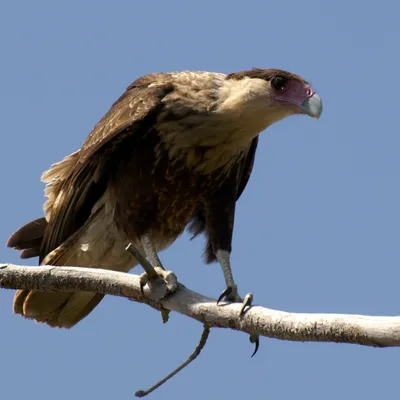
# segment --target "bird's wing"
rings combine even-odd
[[[239,179],[240,179],[238,189],[237,196],[237,200],[239,199],[245,188],[249,180],[253,168],[255,156],[256,151],[258,143],[258,136],[252,140],[249,150],[247,154],[242,163],[241,173]]]
[[[52,165],[48,170],[43,173],[41,178],[42,182],[46,183],[45,194],[47,198],[43,208],[44,210],[46,220],[49,220],[51,217],[51,213],[59,194],[65,180],[69,178],[69,174],[74,167],[76,163],[79,159],[79,150],[67,156],[62,160]]]
[[[173,86],[168,82],[149,88],[149,82],[136,81],[112,106],[110,110],[94,128],[79,151],[79,157],[59,189],[59,193],[52,206],[51,215],[43,240],[40,255],[40,263],[47,254],[56,248],[81,227],[89,217],[96,202],[100,199],[107,187],[109,175],[113,167],[113,163],[109,161],[116,148],[126,137],[145,133],[162,106],[162,98],[173,90]]]

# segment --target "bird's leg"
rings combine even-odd
[[[221,250],[216,251],[216,256],[217,260],[221,266],[224,275],[226,286],[226,288],[217,300],[217,304],[224,298],[229,301],[237,302],[241,302],[242,306],[240,311],[240,315],[242,315],[247,307],[251,306],[253,299],[252,293],[248,293],[242,300],[238,293],[238,288],[234,281],[230,261],[230,251]],[[257,353],[259,346],[259,335],[250,335],[249,341],[255,344],[255,349],[252,355],[252,357]]]
[[[166,271],[163,267],[151,238],[148,234],[144,236],[141,241],[146,257],[131,243],[127,246],[126,250],[130,252],[142,266],[145,272],[140,275],[140,286],[142,294],[144,294],[144,287],[150,282],[160,278],[166,283],[167,292],[163,297],[163,298],[175,292],[177,288],[177,279],[175,275],[172,271]],[[170,310],[162,308],[160,309],[163,323],[168,322]]]
[[[213,194],[213,198],[210,198],[206,204],[205,212],[206,222],[206,228],[208,239],[207,256],[210,261],[217,259],[222,269],[225,281],[226,288],[218,299],[217,304],[223,299],[230,301],[243,303],[241,315],[246,307],[251,305],[252,298],[251,294],[247,295],[244,300],[239,296],[237,286],[233,278],[230,258],[231,258],[232,241],[236,196],[236,186],[234,182],[220,188]]]
[[[238,293],[238,289],[236,283],[234,282],[230,260],[230,252],[222,250],[216,250],[216,257],[221,267],[223,272],[226,285],[226,288],[220,296],[217,302],[217,304],[224,298],[229,301],[238,302],[244,303],[243,304],[240,314],[244,314],[243,313],[246,307],[251,305],[254,296],[250,293],[246,295],[244,299],[241,298]]]
[[[169,294],[171,294],[176,291],[177,287],[177,279],[175,275],[172,271],[166,271],[162,264],[160,260],[152,239],[150,234],[146,234],[141,238],[141,242],[146,258],[153,269],[145,268],[145,272],[141,276],[141,287],[143,288],[148,281],[156,280],[158,276],[159,277],[164,280]]]
[[[237,197],[237,174],[233,169],[229,179],[206,200],[205,207],[205,225],[208,238],[208,242],[206,250],[207,261],[211,262],[216,259],[219,263],[223,272],[226,288],[218,299],[217,304],[223,299],[243,303],[238,316],[243,315],[246,308],[252,305],[253,296],[250,292],[242,300],[238,293],[238,289],[233,277],[230,259],[232,245],[232,238],[234,223],[235,205]],[[255,343],[255,350],[253,355],[257,352],[259,345],[259,335],[251,335],[250,338],[251,343]]]
[[[216,257],[218,261],[221,266],[224,276],[226,284],[226,288],[217,300],[217,304],[224,298],[229,301],[239,302],[243,303],[240,311],[240,315],[242,315],[247,307],[251,306],[253,299],[252,293],[248,293],[242,300],[238,293],[238,288],[234,281],[230,261],[230,252],[222,250],[218,250],[216,253]],[[249,341],[255,344],[255,349],[252,355],[252,357],[257,353],[259,346],[259,335],[250,335]]]
[[[159,268],[165,270],[160,260],[156,249],[151,238],[150,234],[145,234],[141,239],[141,241],[146,257],[151,264],[154,268],[158,267]]]
[[[216,256],[217,260],[221,266],[225,281],[226,287],[224,291],[221,295],[217,302],[217,304],[224,298],[229,301],[242,302],[242,300],[238,293],[238,288],[234,281],[233,276],[230,259],[230,252],[225,250],[216,250]]]

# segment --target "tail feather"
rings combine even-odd
[[[14,298],[14,312],[23,316],[29,319],[33,319],[40,323],[45,323],[53,327],[57,327],[70,328],[76,324],[90,313],[100,302],[105,295],[89,292],[77,292],[73,293],[61,292],[45,292],[22,290],[18,290]]]
[[[23,313],[25,317],[32,318],[43,318],[43,316],[50,314],[61,306],[64,306],[68,301],[70,297],[71,293],[67,292],[50,292],[30,291],[28,295],[24,300],[23,307]]]
[[[67,327],[68,328],[73,326],[88,315],[100,302],[104,296],[103,294],[87,292],[82,292],[80,293],[75,293],[72,295],[59,314],[57,320],[56,319],[57,326]]]
[[[77,231],[58,247],[46,256],[43,264],[58,266],[66,265],[87,266],[93,266],[112,269],[127,272],[138,263],[125,251],[123,243],[119,249],[120,253],[114,253],[115,249],[116,235],[109,233],[110,222],[104,216],[104,207],[99,207],[90,217],[84,226]],[[55,327],[71,328],[90,313],[103,299],[104,295],[92,292],[63,292],[59,291],[45,292],[34,290],[17,290],[14,299],[14,312],[26,318]],[[40,218],[23,226],[12,235],[7,242],[7,246],[21,251],[20,258],[28,258],[38,256],[40,252],[41,244],[47,225],[46,218]],[[90,227],[92,233],[90,237],[91,241],[96,244],[96,251],[93,257],[85,253],[79,253],[80,249],[82,237]],[[106,241],[102,236],[108,234]]]
[[[73,326],[86,316],[97,306],[104,296],[102,294],[87,292],[72,293],[64,292],[46,292],[23,290],[18,290],[15,295],[13,307],[14,313],[19,314],[29,319],[33,319],[41,323],[45,323],[53,327],[62,327],[69,328]],[[21,251],[20,256],[23,259],[39,256],[44,233],[47,226],[47,222],[45,218],[40,218],[26,224],[16,231],[7,241],[7,246]],[[56,261],[56,257],[51,261]]]
[[[23,305],[27,296],[29,295],[30,291],[28,290],[17,290],[14,297],[13,308],[15,314],[19,314],[23,315]]]
[[[40,218],[26,224],[19,229],[11,235],[6,244],[7,247],[10,247],[16,250],[22,250],[20,256],[20,257],[24,259],[38,256],[40,252],[40,249],[44,234],[47,226],[47,222],[45,218]]]
[[[21,259],[26,259],[40,256],[40,246],[37,246],[39,247],[24,249],[22,250],[20,256]]]

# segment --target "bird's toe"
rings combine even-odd
[[[229,286],[222,292],[217,301],[217,305],[224,299],[230,302],[235,302],[242,303],[242,306],[240,310],[239,316],[244,315],[247,307],[251,307],[253,300],[253,293],[248,293],[243,299],[239,296],[236,284],[233,286]],[[251,357],[253,357],[257,352],[259,348],[259,335],[253,334],[249,337],[250,342],[255,344],[255,348],[253,353]]]
[[[238,293],[238,289],[236,285],[231,285],[233,286],[227,286],[225,290],[222,292],[217,301],[217,305],[224,299],[229,302],[241,302],[243,301],[239,295]]]
[[[168,271],[158,267],[154,267],[159,277],[163,280],[165,284],[167,289],[167,294],[163,297],[165,297],[174,293],[177,289],[178,285],[178,281],[176,276],[174,272],[172,271]]]
[[[244,298],[242,302],[242,306],[240,312],[240,316],[242,316],[245,312],[246,307],[251,307],[253,300],[253,295],[252,293],[248,293]]]

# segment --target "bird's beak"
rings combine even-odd
[[[302,113],[308,115],[317,119],[319,118],[323,110],[322,101],[320,97],[317,93],[314,93],[313,95],[305,100],[301,103],[300,108]]]

